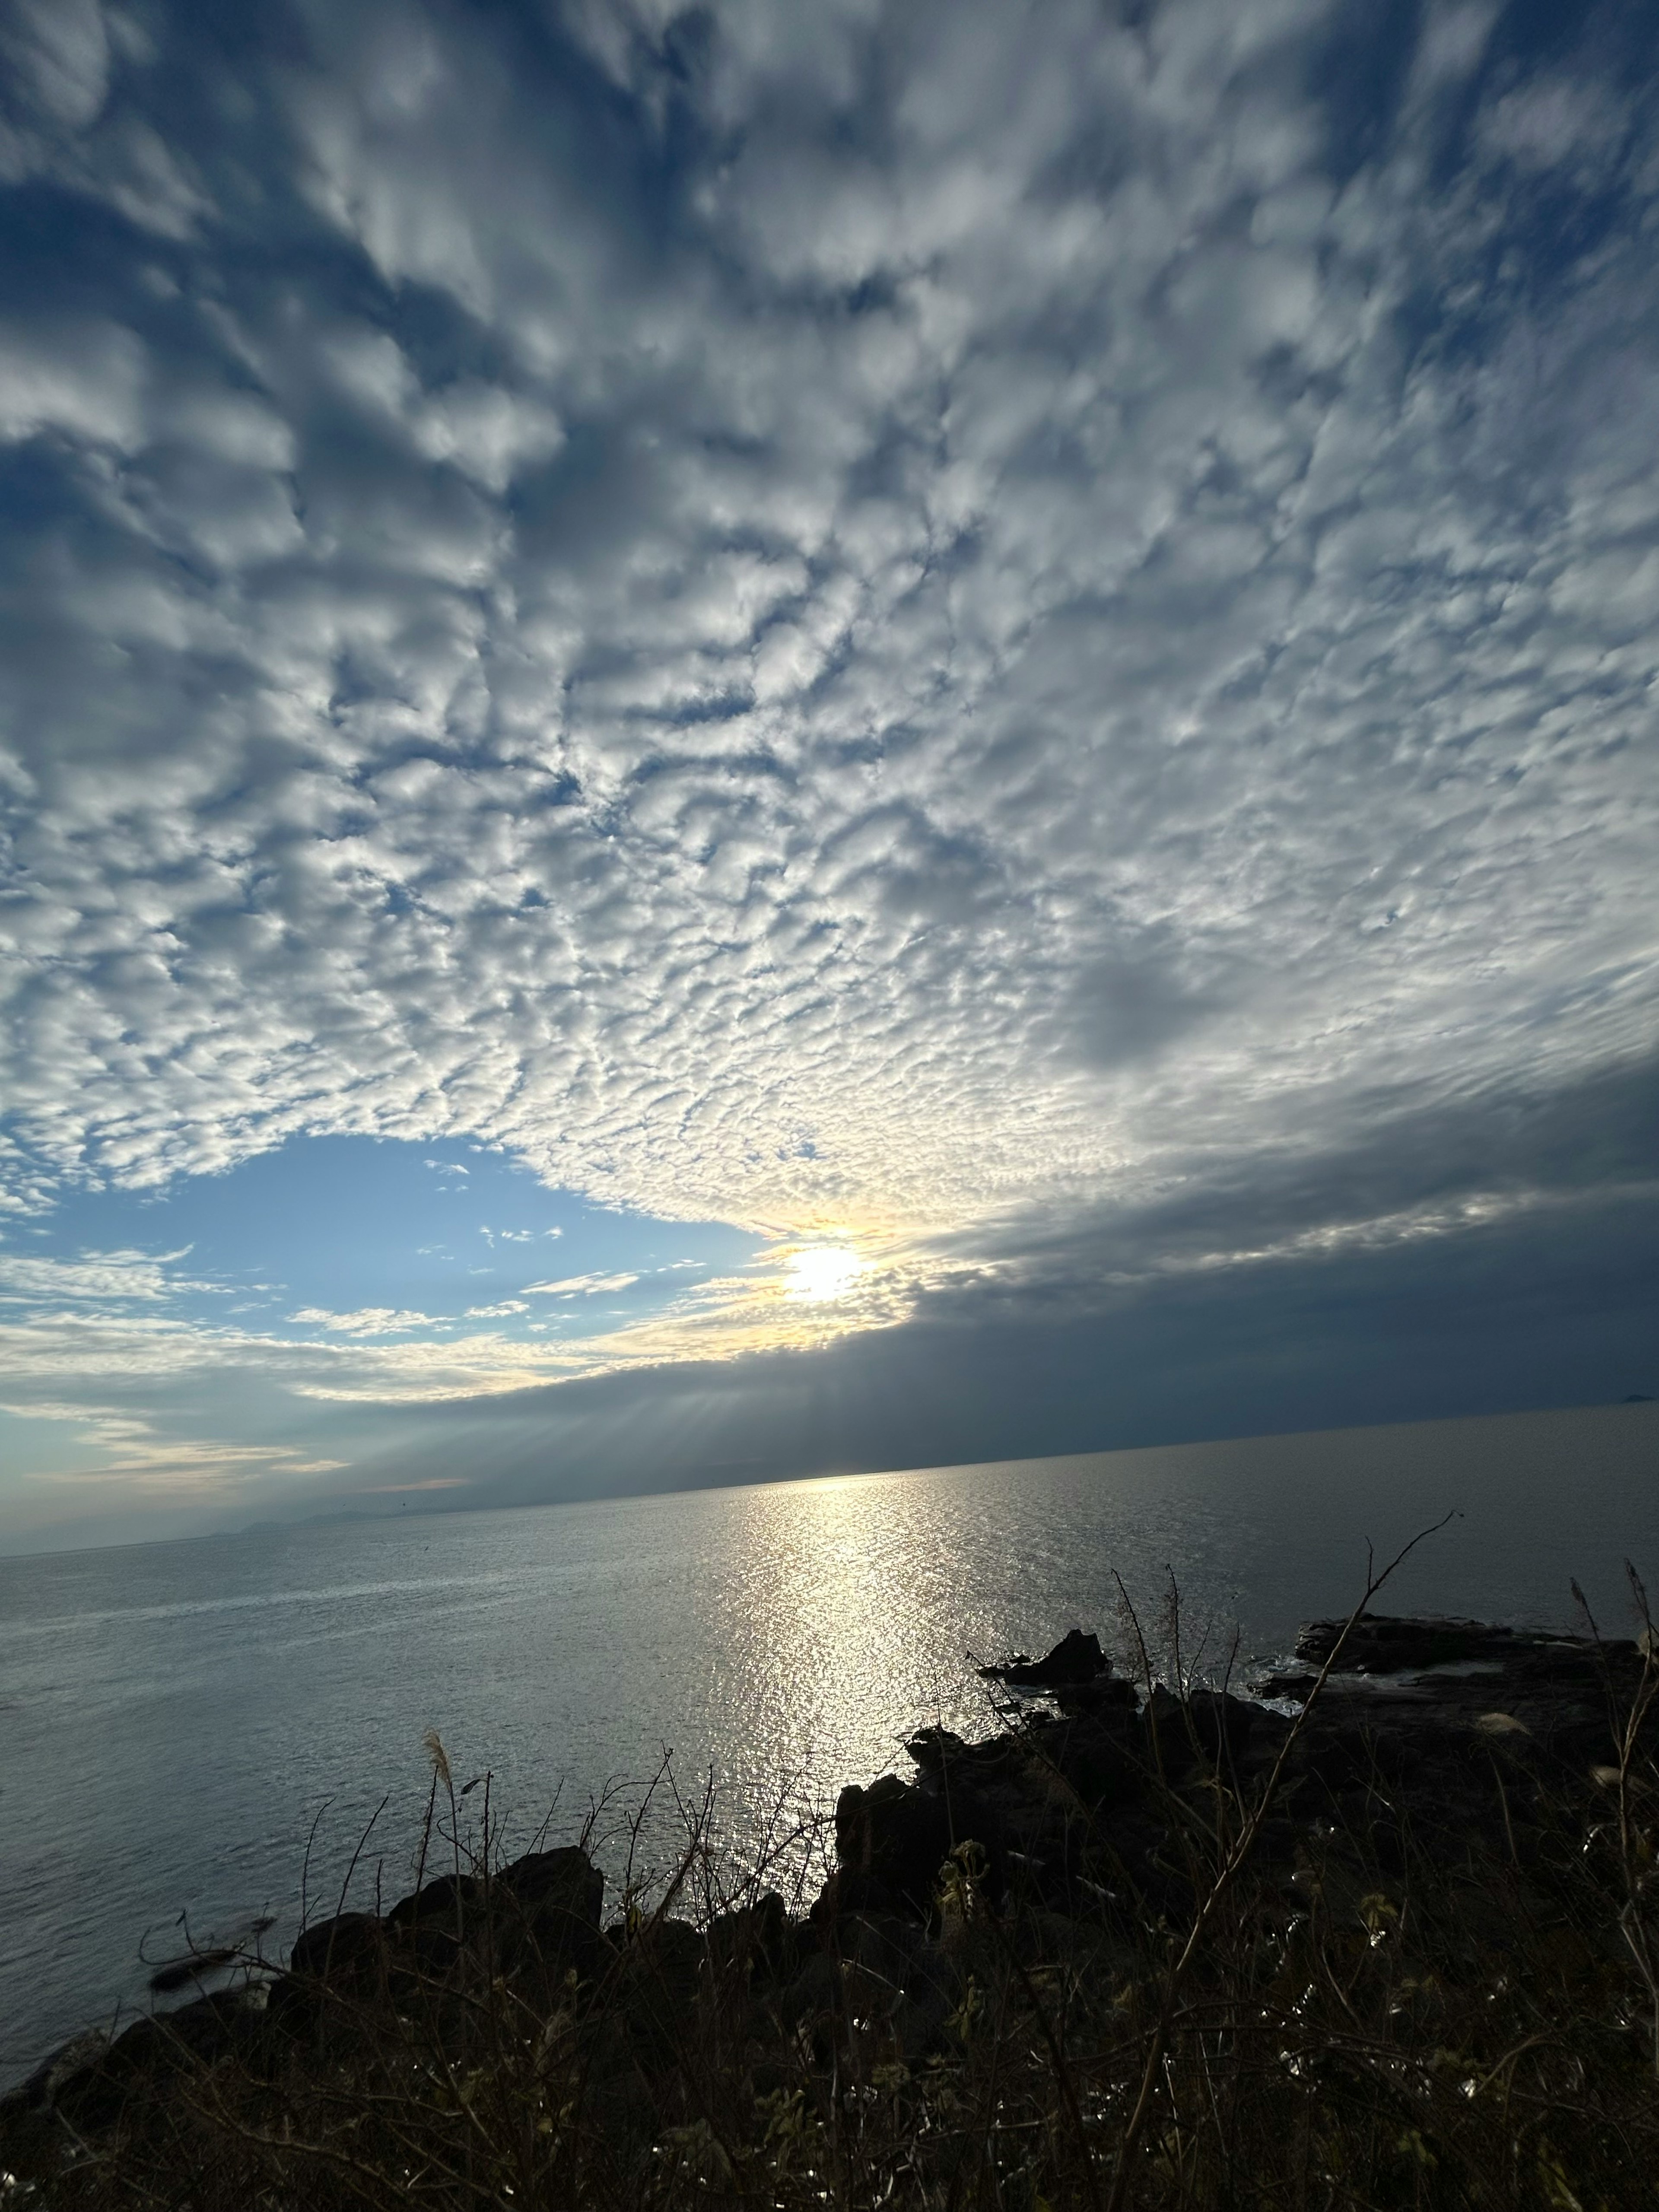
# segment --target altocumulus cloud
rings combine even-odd
[[[245,9],[18,0],[5,17],[0,154],[0,513],[5,517],[3,1204],[24,1224],[76,1182],[163,1183],[316,1132],[475,1139],[524,1158],[551,1184],[664,1216],[851,1239],[872,1259],[852,1320],[922,1328],[1112,1312],[1142,1287],[1455,1245],[1517,1221],[1583,1224],[1652,1201],[1654,684],[1659,667],[1659,124],[1644,10],[1182,0],[1162,6],[862,0],[706,10],[593,0],[494,9],[331,0]],[[720,1276],[591,1363],[501,1337],[432,1340],[419,1310],[305,1309],[326,1339],[307,1348],[116,1310],[75,1322],[160,1376],[191,1360],[258,1369],[274,1395],[450,1395],[775,1341],[781,1298]],[[16,1237],[0,1262],[5,1299],[149,1298],[144,1255],[92,1256],[84,1282],[30,1277]],[[544,1298],[624,1284],[603,1272],[525,1286]],[[5,1359],[38,1376],[38,1313]],[[490,1297],[471,1316],[519,1326],[524,1304]]]

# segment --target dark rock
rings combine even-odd
[[[337,1976],[356,1978],[367,1966],[378,1965],[384,1956],[386,1944],[385,1924],[374,1914],[351,1911],[313,1924],[296,1938],[290,1954],[289,1974],[296,1978],[325,1979]]]
[[[948,2022],[961,1997],[951,1966],[936,1948],[931,1946],[926,1960],[918,1961],[889,2017],[890,2028],[904,2062],[914,2066],[930,2056],[945,2040]]]
[[[623,2025],[633,2060],[649,2068],[684,2055],[698,2033],[694,2012],[707,1957],[704,1936],[690,1923],[667,1917],[653,1917],[615,1942],[613,1960],[606,1986],[606,2007]]]
[[[1460,1801],[1471,1768],[1485,1779],[1477,1814],[1483,1822],[1493,1810],[1492,1760],[1543,1776],[1583,1773],[1612,1754],[1608,1707],[1628,1711],[1639,1689],[1644,1662],[1638,1644],[1622,1639],[1594,1640],[1454,1619],[1409,1620],[1381,1616],[1358,1623],[1337,1656],[1297,1748],[1296,1768],[1330,1793],[1370,1786],[1380,1774],[1420,1808]],[[1297,1646],[1301,1668],[1273,1675],[1257,1686],[1259,1692],[1305,1705],[1315,1687],[1314,1672],[1334,1650],[1342,1624],[1320,1621],[1304,1629]]]
[[[1305,1703],[1316,1686],[1317,1676],[1302,1667],[1287,1670],[1273,1672],[1256,1679],[1250,1686],[1254,1696],[1259,1699],[1272,1699],[1298,1704]]]
[[[925,1918],[931,1911],[940,1869],[961,1835],[954,1826],[947,1798],[908,1786],[898,1777],[889,1774],[866,1790],[853,1784],[841,1792],[835,1812],[837,1858],[835,1904],[837,1913],[896,1911]]]
[[[526,1908],[538,1910],[547,1906],[568,1913],[596,1929],[599,1927],[605,1878],[580,1848],[569,1846],[526,1855],[502,1869],[494,1880],[495,1891],[510,1894]]]
[[[1115,1946],[1098,1911],[1084,1918],[1060,1911],[1036,1908],[1018,1916],[1012,1935],[1017,1954],[1026,1966],[1062,1965],[1075,1972],[1097,1972],[1112,1956]]]
[[[945,1944],[931,1940],[918,1923],[893,1916],[856,1915],[839,1923],[836,1934],[842,1957],[841,2001],[848,2022],[860,2022],[878,2042],[890,2036],[906,2063],[915,2063],[937,2045],[950,2015],[960,2000],[964,1978],[962,1963]]]
[[[1181,1698],[1159,1683],[1146,1699],[1141,1716],[1147,1760],[1166,1780],[1185,1778],[1199,1765],[1238,1773],[1246,1762],[1253,1741],[1257,1736],[1280,1741],[1289,1723],[1256,1705],[1224,1692],[1199,1689]]]
[[[505,1972],[521,1972],[532,1959],[540,1973],[552,1978],[572,1967],[584,1979],[593,1972],[600,1957],[605,1876],[580,1848],[567,1847],[527,1855],[502,1869],[491,1886],[491,1908]]]
[[[1197,1759],[1197,1750],[1191,1739],[1183,1703],[1160,1682],[1153,1686],[1142,1708],[1141,1717],[1147,1762],[1165,1778],[1183,1775]]]
[[[1505,1733],[1528,1734],[1556,1759],[1605,1753],[1607,1699],[1627,1702],[1639,1682],[1644,1662],[1638,1644],[1626,1639],[1595,1639],[1453,1619],[1402,1619],[1377,1615],[1357,1623],[1331,1669],[1318,1707],[1324,1725],[1350,1725],[1359,1714],[1374,1728],[1389,1724],[1404,1731],[1408,1760],[1437,1729],[1478,1734],[1492,1741]],[[1316,1621],[1303,1629],[1296,1649],[1304,1671],[1271,1676],[1258,1691],[1304,1702],[1315,1686],[1311,1668],[1324,1663],[1334,1649],[1343,1624]]]
[[[829,1952],[818,1951],[810,1954],[784,1991],[778,2008],[785,2026],[792,2027],[836,2011],[841,2001],[842,1972],[838,1960]]]
[[[289,1971],[271,1984],[269,2006],[272,2026],[286,2035],[304,2036],[317,2029],[325,2015],[335,2020],[387,2002],[396,1986],[407,1986],[413,1961],[407,1943],[396,1943],[386,1922],[371,1913],[349,1911],[313,1924],[297,1937],[291,1951]]]
[[[986,1747],[969,1745],[963,1739],[939,1725],[922,1729],[906,1742],[907,1753],[926,1772],[938,1772],[948,1766],[966,1767],[969,1761],[977,1759]]]
[[[409,1980],[405,1947],[396,1943],[386,1922],[372,1913],[349,1911],[312,1924],[295,1940],[287,1972],[270,1984],[268,2008],[272,2028],[289,2037],[306,2037],[318,2031],[326,2018],[338,2026],[347,2018],[388,2001],[395,1984]]]
[[[902,1985],[915,1956],[927,1946],[925,1929],[915,1921],[896,1915],[866,1912],[848,1914],[838,1923],[836,1931],[836,1948],[842,1960],[896,1989]]]
[[[1350,1627],[1334,1671],[1347,1673],[1395,1674],[1457,1664],[1486,1662],[1502,1666],[1518,1646],[1536,1640],[1523,1631],[1456,1618],[1406,1618],[1369,1614]],[[1335,1647],[1346,1624],[1332,1620],[1305,1624],[1297,1638],[1296,1656],[1316,1668],[1323,1664]]]
[[[1549,1823],[1548,1804],[1614,1754],[1610,1714],[1632,1711],[1648,1665],[1638,1644],[1498,1626],[1461,1619],[1401,1619],[1382,1616],[1355,1624],[1302,1726],[1289,1768],[1290,1797],[1304,1821],[1318,1813],[1347,1832],[1367,1834],[1376,1862],[1386,1869],[1403,1867],[1407,1830],[1421,1850],[1462,1850],[1473,1838],[1524,1863]],[[1311,1668],[1332,1657],[1342,1624],[1320,1621],[1304,1629],[1296,1649],[1304,1671],[1270,1678],[1261,1689],[1306,1705],[1315,1686]]]
[[[773,1982],[785,1980],[796,1970],[798,1943],[782,1899],[776,1892],[766,1892],[752,1905],[715,1916],[708,1927],[706,1942],[710,1963],[717,1972],[744,1972],[755,1978]]]
[[[388,1928],[414,1927],[435,1923],[463,1934],[468,1915],[483,1902],[483,1884],[477,1876],[450,1873],[435,1878],[392,1906],[385,1917]]]
[[[1098,1720],[1073,1715],[1030,1733],[1030,1753],[1050,1778],[1050,1795],[1055,1784],[1063,1784],[1079,1808],[1096,1814],[1131,1800],[1144,1789],[1149,1770],[1144,1734],[1131,1709],[1124,1709],[1103,1726]],[[1029,1778],[1023,1795],[1031,1795]]]
[[[383,1918],[364,1912],[345,1912],[305,1929],[293,1947],[288,1974],[275,1995],[276,2013],[285,2026],[297,2027],[313,2018],[318,1985],[360,2002],[374,1995],[394,1995],[416,1978],[444,1977],[465,1954],[479,1955],[492,1970],[543,1987],[560,1979],[568,1967],[589,1975],[599,1959],[604,1877],[581,1850],[571,1848],[527,1855],[487,1881],[471,1875],[439,1876],[394,1905]]]
[[[234,1962],[239,1955],[234,1948],[222,1948],[191,1953],[184,1958],[167,1962],[152,1973],[148,1984],[151,1991],[157,1994],[171,1993]]]
[[[1114,1715],[1132,1715],[1138,1709],[1139,1695],[1134,1683],[1126,1677],[1104,1674],[1092,1681],[1054,1685],[1049,1693],[1063,1713],[1107,1718]]]
[[[1000,1680],[1011,1686],[1047,1689],[1091,1683],[1110,1672],[1110,1663],[1095,1634],[1073,1628],[1041,1661],[1033,1661],[1018,1655],[1003,1664],[981,1667],[978,1670],[982,1678]]]
[[[1197,1691],[1188,1699],[1189,1720],[1201,1754],[1213,1764],[1236,1766],[1245,1760],[1258,1737],[1282,1738],[1289,1724],[1253,1702],[1223,1692]]]
[[[207,2064],[248,2044],[263,2028],[266,1999],[263,1984],[209,1994],[173,2011],[141,2017],[87,2063],[56,2086],[52,2103],[76,2128],[83,2130],[108,2127],[129,2104],[153,2098],[170,2077]]]
[[[101,2060],[109,2048],[109,2039],[102,2031],[94,2029],[76,2035],[48,2057],[3,2102],[33,2111],[52,2110],[61,2087]]]
[[[1109,1674],[1097,1639],[1075,1630],[1046,1657],[985,1672],[1045,1692],[982,1743],[926,1729],[908,1745],[916,1774],[843,1790],[836,1810],[836,1868],[808,1923],[794,1921],[774,1893],[697,1928],[665,1916],[602,1929],[605,1878],[580,1849],[533,1852],[490,1876],[440,1875],[385,1915],[345,1912],[303,1930],[260,2018],[261,1990],[229,1990],[137,2023],[112,2046],[95,2036],[64,2047],[0,2106],[9,2125],[57,2140],[63,2118],[88,2141],[109,2126],[149,2127],[177,2078],[235,2051],[274,2082],[381,2045],[389,2006],[420,2021],[447,2057],[471,2048],[482,1994],[503,1979],[515,2002],[579,2050],[598,2112],[638,2130],[670,2118],[675,2068],[747,2068],[757,2085],[798,2027],[826,2066],[896,2051],[913,2064],[942,2044],[970,1977],[982,1992],[1023,1964],[1103,1972],[1161,1916],[1180,1928],[1205,1877],[1216,1769],[1251,1803],[1292,1729],[1285,1714],[1220,1692],[1152,1689],[1142,1709],[1133,1684]],[[1517,1868],[1545,1862],[1559,1808],[1612,1753],[1608,1713],[1629,1715],[1652,1664],[1636,1644],[1568,1638],[1464,1620],[1376,1617],[1358,1623],[1290,1749],[1283,1790],[1255,1844],[1274,1913],[1316,1881],[1324,1911],[1342,1911],[1341,1838],[1361,1838],[1370,1868],[1402,1871],[1407,1852],[1463,1851],[1480,1838]],[[1316,1621],[1298,1637],[1296,1667],[1271,1680],[1275,1695],[1304,1702],[1342,1625]],[[971,1838],[981,1854],[942,1899],[941,1873]]]

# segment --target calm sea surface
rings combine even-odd
[[[1620,1562],[1630,1554],[1659,1587],[1659,1407],[1640,1406],[786,1484],[516,1511],[344,1524],[0,1562],[0,2084],[80,2027],[148,2003],[146,1961],[177,1954],[183,1914],[196,1941],[235,1940],[268,1912],[273,1952],[292,1940],[308,1833],[311,1911],[331,1911],[362,1826],[389,1792],[352,1894],[368,1902],[380,1861],[387,1899],[403,1893],[429,1776],[422,1732],[439,1729],[459,1783],[489,1767],[494,1801],[521,1849],[551,1808],[556,1839],[612,1778],[647,1778],[670,1748],[683,1788],[713,1773],[725,1827],[738,1834],[780,1796],[805,1808],[902,1761],[902,1739],[936,1718],[966,1731],[986,1718],[968,1654],[1042,1648],[1074,1623],[1114,1632],[1118,1573],[1151,1619],[1173,1568],[1189,1626],[1212,1621],[1221,1647],[1237,1623],[1246,1662],[1282,1653],[1302,1618],[1348,1609],[1363,1583],[1367,1536],[1382,1555],[1451,1507],[1463,1516],[1414,1555],[1382,1605],[1564,1623],[1576,1574],[1610,1630],[1629,1632]]]

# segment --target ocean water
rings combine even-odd
[[[149,1970],[184,1946],[237,1940],[269,1914],[269,1950],[281,1956],[299,1923],[303,1876],[313,1915],[332,1910],[365,1824],[387,1798],[358,1862],[352,1901],[403,1893],[430,1775],[422,1735],[439,1729],[459,1784],[484,1771],[510,1847],[526,1848],[550,1812],[552,1838],[568,1837],[609,1782],[641,1783],[669,1752],[683,1791],[712,1780],[723,1830],[740,1838],[774,1810],[828,1806],[842,1784],[904,1765],[903,1739],[933,1720],[970,1733],[988,1715],[969,1656],[1043,1649],[1073,1624],[1116,1632],[1119,1576],[1150,1624],[1173,1572],[1189,1638],[1206,1626],[1218,1660],[1236,1637],[1241,1668],[1283,1654],[1302,1619],[1348,1610],[1364,1585],[1368,1538],[1381,1559],[1448,1511],[1460,1516],[1413,1553],[1379,1607],[1566,1624],[1577,1576],[1609,1632],[1629,1632],[1625,1558],[1659,1581],[1659,1407],[1644,1405],[753,1486],[514,1511],[328,1523],[172,1544],[0,1561],[0,2084],[16,2079],[70,2033],[147,2006]]]

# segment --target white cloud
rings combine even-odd
[[[319,1307],[304,1307],[289,1315],[289,1319],[295,1324],[322,1327],[331,1333],[352,1336],[375,1337],[443,1327],[443,1321],[419,1311],[378,1307],[368,1307],[342,1313]]]
[[[796,1237],[895,1236],[914,1259],[861,1316],[898,1314],[945,1248],[1000,1267],[1048,1210],[1133,1212],[1176,1187],[1214,1205],[1213,1252],[1274,1251],[1312,1231],[1297,1212],[1242,1243],[1218,1224],[1248,1165],[1345,1158],[1357,1121],[1563,1088],[1651,1044],[1659,470],[1646,429],[1659,389],[1648,234],[1657,112],[1601,69],[1593,37],[1557,62],[1492,59],[1504,23],[1469,8],[1427,19],[1398,112],[1352,112],[1319,76],[1329,11],[1177,0],[1132,25],[1063,0],[1029,20],[994,3],[720,12],[695,71],[668,52],[665,7],[584,6],[566,26],[617,89],[611,123],[510,23],[380,3],[307,10],[311,61],[250,52],[232,100],[190,105],[178,23],[156,11],[148,62],[91,7],[24,10],[10,50],[22,100],[1,167],[134,225],[119,270],[15,303],[0,335],[0,429],[38,473],[0,678],[9,1039],[0,1085],[23,1148],[0,1154],[1,1206],[42,1203],[53,1176],[154,1182],[318,1130],[485,1140],[604,1202]],[[304,1309],[332,1352],[422,1358],[420,1314]],[[553,1373],[565,1349],[456,1352],[434,1350],[442,1376]],[[709,1293],[739,1332],[786,1322],[730,1283]],[[1389,1191],[1344,1218],[1413,1220],[1419,1194]],[[532,1289],[574,1299],[631,1283],[599,1271]]]
[[[130,449],[142,441],[143,422],[144,349],[135,334],[104,319],[85,319],[0,328],[0,439],[15,441],[52,431],[98,446]]]
[[[108,1304],[161,1302],[185,1291],[216,1293],[225,1286],[169,1273],[175,1262],[187,1257],[188,1248],[170,1253],[152,1255],[131,1249],[83,1254],[76,1261],[50,1255],[12,1253],[0,1248],[0,1302],[38,1304],[62,1301]]]
[[[533,1283],[525,1285],[526,1296],[544,1295],[562,1297],[586,1296],[617,1291],[630,1286],[640,1279],[637,1274],[624,1273],[606,1273],[595,1272],[560,1279]]]
[[[98,0],[18,0],[0,37],[0,46],[46,116],[72,126],[83,126],[94,121],[104,103],[110,57],[105,21]]]

